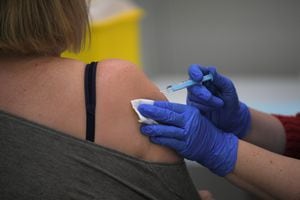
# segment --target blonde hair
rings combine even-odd
[[[7,55],[57,55],[66,50],[77,52],[84,46],[86,33],[89,33],[88,10],[87,2],[84,0],[0,0],[0,54]]]

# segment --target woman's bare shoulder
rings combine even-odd
[[[99,144],[122,152],[145,160],[156,162],[177,162],[181,160],[175,152],[169,149],[150,143],[149,138],[141,134],[139,129],[140,125],[137,120],[137,117],[132,108],[130,102],[131,100],[140,98],[158,100],[166,100],[166,98],[152,82],[147,77],[142,70],[132,63],[124,60],[111,59],[98,63],[97,72],[97,82],[96,123],[96,129],[95,142]]]

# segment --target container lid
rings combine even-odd
[[[133,1],[129,0],[91,0],[90,2],[89,11],[91,22],[95,22],[104,21],[109,18],[120,14],[121,13],[134,9],[138,8],[138,7]]]

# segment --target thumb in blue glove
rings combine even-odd
[[[213,172],[221,176],[225,176],[233,170],[237,159],[238,139],[235,135],[224,132],[215,127],[212,123],[202,116],[198,109],[191,106],[184,105],[182,104],[170,103],[166,101],[155,101],[153,105],[142,104],[137,108],[141,114],[158,122],[160,124],[150,125],[141,125],[141,132],[150,137],[152,142],[161,145],[169,147],[175,150],[182,156],[186,158],[197,162],[208,168]]]
[[[196,64],[192,64],[189,69],[189,75],[192,80],[197,81],[201,81],[204,73],[205,74],[211,73],[213,76],[213,82],[206,82],[202,85],[198,84],[188,88],[187,104],[197,107],[201,112],[204,115],[216,126],[224,131],[229,132],[236,134],[239,138],[243,138],[249,130],[251,121],[250,113],[248,107],[243,103],[239,101],[238,96],[236,90],[232,81],[218,73],[215,68],[211,67],[203,67]]]

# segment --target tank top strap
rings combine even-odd
[[[86,115],[86,140],[88,140],[94,142],[95,134],[95,118],[96,98],[96,76],[97,62],[90,62],[92,63],[86,65],[85,69],[84,82],[85,95]]]

